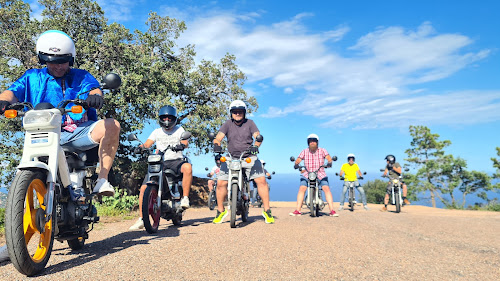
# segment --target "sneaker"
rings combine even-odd
[[[181,199],[180,204],[183,209],[188,209],[190,206],[189,198],[186,196],[185,196]]]
[[[138,220],[128,229],[131,230],[138,230],[144,228],[144,223],[142,219],[143,218],[138,218]]]
[[[97,180],[95,186],[93,190],[94,193],[98,193],[98,195],[105,196],[113,196],[115,192],[113,187],[111,185],[106,179],[102,178],[101,178]]]
[[[296,210],[293,212],[288,214],[291,216],[301,216],[302,214],[300,211]]]
[[[384,206],[381,210],[383,212],[387,211],[387,207]]]
[[[363,208],[367,211],[370,209],[366,206],[368,205],[364,205]]]
[[[338,217],[339,216],[333,209],[329,214],[329,216]]]
[[[339,211],[345,210],[344,209],[344,207],[342,206],[340,206],[338,210]]]
[[[404,204],[409,205],[412,203],[407,199],[406,198],[403,200]]]
[[[223,222],[223,220],[227,217],[228,213],[226,208],[223,212],[221,212],[217,210],[217,214],[215,218],[213,219],[213,223],[215,224],[219,224]]]
[[[274,217],[272,216],[271,211],[269,208],[267,211],[262,211],[262,215],[265,219],[265,222],[268,224],[273,224],[274,222]]]

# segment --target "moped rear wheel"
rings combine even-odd
[[[230,202],[231,206],[230,205],[231,213],[230,224],[231,228],[235,228],[236,226],[236,214],[238,206],[237,207],[238,191],[239,189],[238,184],[234,183],[233,183],[231,187],[231,198]]]
[[[73,250],[78,250],[84,247],[85,241],[86,239],[82,237],[79,237],[74,239],[68,240],[67,239],[68,246]]]
[[[317,215],[316,212],[317,207],[314,201],[315,195],[315,193],[314,188],[309,188],[309,195],[308,195],[310,211],[310,216],[315,217]]]
[[[46,224],[44,216],[46,208],[44,200],[48,190],[46,186],[46,170],[20,170],[15,177],[9,192],[6,207],[5,226],[6,242],[10,258],[16,269],[23,274],[31,276],[43,271],[50,257],[53,245],[54,235],[53,237],[54,221],[53,216]]]
[[[158,207],[158,187],[153,185],[148,185],[144,192],[143,196],[142,207],[142,216],[145,228],[147,232],[151,234],[157,232],[159,227],[160,218],[161,212],[161,207]]]
[[[395,195],[394,193],[395,199],[396,213],[400,213],[401,209],[401,206],[400,195],[401,194],[397,193]]]

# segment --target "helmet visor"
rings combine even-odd
[[[39,53],[39,57],[42,61],[55,64],[61,64],[69,62],[71,62],[73,58],[71,54],[60,55],[56,55],[41,53]]]

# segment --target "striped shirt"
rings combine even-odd
[[[318,148],[313,154],[308,148],[302,151],[298,157],[304,160],[304,164],[307,169],[307,170],[312,172],[317,170],[320,166],[324,165],[326,156],[329,155],[326,149],[322,148]],[[318,179],[320,180],[327,176],[325,172],[325,169],[322,167],[317,173]],[[308,177],[308,173],[306,172],[302,175],[306,177]]]

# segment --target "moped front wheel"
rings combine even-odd
[[[237,207],[238,191],[239,189],[238,184],[234,183],[231,186],[231,202],[230,200],[231,207],[230,205],[231,213],[230,224],[231,228],[235,228],[236,226],[236,214],[238,206]]]
[[[142,215],[144,226],[147,232],[151,234],[157,232],[159,227],[161,211],[161,207],[158,207],[158,191],[157,186],[149,185],[145,190],[143,195],[142,208]]]
[[[214,189],[211,191],[210,192],[208,198],[208,206],[210,210],[214,210],[214,209],[216,205],[216,201],[215,186]]]
[[[349,198],[350,210],[353,211],[354,211],[354,192],[353,187],[350,187],[349,190]]]
[[[241,200],[241,210],[242,212],[241,217],[243,222],[247,222],[248,221],[249,213],[249,206],[250,202],[249,198],[244,199],[243,197]],[[244,193],[247,194],[248,189],[248,185],[247,184],[245,190],[244,188]]]
[[[401,206],[400,195],[401,194],[397,193],[395,195],[394,193],[395,199],[396,213],[400,213],[401,209]]]
[[[15,177],[9,192],[6,207],[5,226],[6,242],[10,258],[16,269],[23,274],[31,276],[43,271],[50,257],[53,245],[54,235],[53,236],[54,222],[53,216],[48,222],[45,222],[46,198],[48,190],[46,184],[46,170],[20,170]]]
[[[317,216],[316,211],[317,207],[314,201],[315,197],[315,193],[314,188],[310,188],[309,191],[309,195],[308,195],[310,211],[310,216],[313,217]]]

